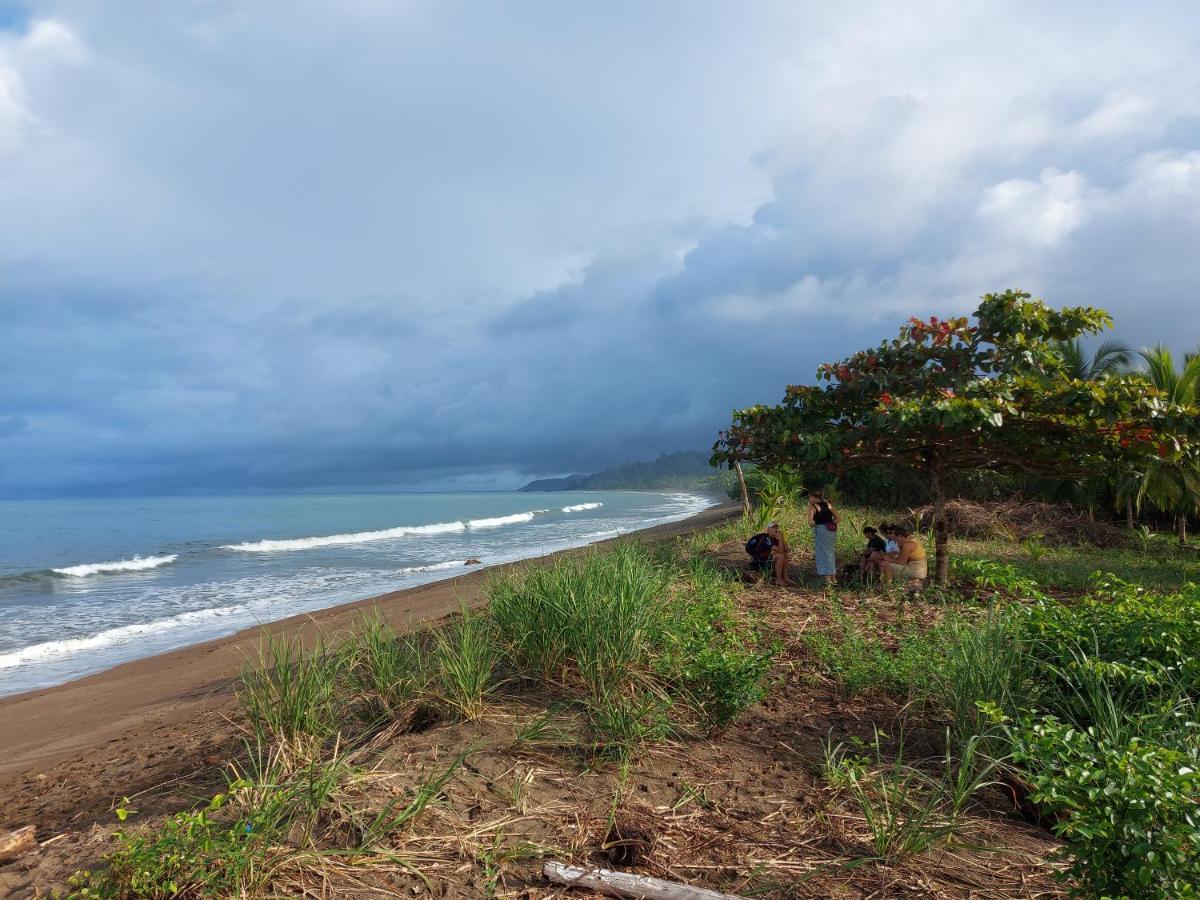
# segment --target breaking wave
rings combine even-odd
[[[570,513],[594,509],[604,506],[602,502],[588,502],[579,504],[562,507],[562,513]]]
[[[467,524],[474,529],[496,527],[505,525],[531,521],[539,511],[526,512],[496,517],[469,520]]]
[[[408,536],[450,533],[464,531],[467,527],[462,521],[418,526],[401,526],[382,530],[291,539],[265,540],[229,545],[223,545],[221,549],[246,552],[272,552],[311,549],[323,547],[361,543],[398,538]]]
[[[53,573],[74,577],[84,577],[96,574],[141,571],[155,568],[172,563],[177,559],[177,555],[169,555],[142,557],[136,555],[133,559],[79,565],[52,569]]]
[[[190,611],[166,618],[144,623],[137,623],[111,628],[92,635],[38,643],[0,654],[0,669],[41,662],[46,659],[99,649],[123,642],[131,638],[168,631],[197,623],[221,618],[247,611],[248,606],[238,605]]]
[[[442,562],[424,565],[403,568],[399,570],[399,574],[409,574],[450,569],[467,567],[469,561],[465,560],[452,560]]]

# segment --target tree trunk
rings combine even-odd
[[[749,516],[751,512],[751,505],[747,487],[743,472],[739,460],[734,460],[734,467],[739,484],[742,498],[743,512],[744,516]]]
[[[935,561],[936,566],[935,579],[938,584],[945,585],[949,579],[948,531],[945,519],[945,462],[940,452],[936,452],[930,463],[934,513]]]
[[[1127,495],[1125,498],[1125,513],[1126,527],[1131,530],[1135,528],[1134,506],[1132,497]]]
[[[1180,513],[1176,515],[1176,529],[1179,545],[1182,546],[1186,545],[1187,537],[1187,518],[1185,513]]]

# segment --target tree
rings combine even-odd
[[[981,469],[1074,478],[1109,471],[1117,460],[1158,458],[1184,460],[1194,454],[1195,408],[1170,403],[1142,379],[1115,373],[1099,382],[1070,377],[1060,345],[1111,325],[1107,312],[1086,307],[1052,309],[1021,291],[984,295],[970,325],[968,318],[909,320],[897,338],[817,370],[822,385],[790,385],[780,406],[755,406],[735,412],[732,424],[713,447],[713,464],[752,460],[763,466],[821,464],[835,476],[849,468],[880,463],[918,468],[926,479],[933,500],[937,580],[946,582],[950,565],[945,512],[947,475]]]
[[[1115,341],[1106,341],[1100,344],[1089,359],[1082,341],[1077,339],[1058,342],[1057,348],[1063,359],[1064,365],[1064,374],[1071,378],[1083,381],[1095,381],[1119,373],[1129,365],[1132,359],[1132,350],[1127,346]]]
[[[1139,507],[1144,500],[1161,510],[1174,515],[1177,537],[1181,545],[1186,544],[1188,515],[1200,509],[1200,470],[1192,459],[1151,458],[1135,470],[1131,493]],[[1170,403],[1194,407],[1200,403],[1200,354],[1190,354],[1185,357],[1182,367],[1178,369],[1170,350],[1161,345],[1138,353],[1146,365],[1141,375]]]
[[[1064,375],[1082,381],[1097,381],[1128,370],[1134,352],[1126,345],[1116,341],[1103,341],[1089,357],[1081,339],[1058,342],[1057,348],[1064,359]],[[1134,528],[1134,496],[1121,488],[1129,484],[1129,471],[1105,478],[1060,479],[1059,484],[1069,487],[1066,493],[1074,503],[1080,503],[1087,509],[1089,518],[1093,517],[1095,508],[1103,495],[1109,493],[1119,505],[1123,500],[1127,527]]]

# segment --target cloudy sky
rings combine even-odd
[[[1136,345],[1165,341],[1180,351],[1200,343],[1200,5],[1193,3],[747,3],[741,2],[453,3],[418,0],[185,0],[113,3],[0,1],[0,494],[430,484],[495,486],[708,444],[735,406],[779,400],[784,384],[811,378],[816,365],[891,335],[907,315],[966,312],[982,292],[1020,286],[1053,303],[1102,305],[1117,316],[1117,336]]]

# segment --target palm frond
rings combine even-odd
[[[1108,340],[1101,343],[1094,353],[1089,366],[1091,379],[1098,379],[1118,372],[1128,367],[1132,359],[1132,349],[1126,345],[1114,340]]]

